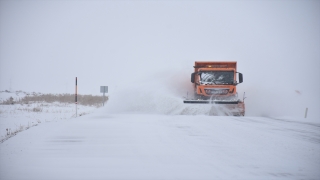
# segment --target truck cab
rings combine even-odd
[[[237,96],[237,92],[236,87],[238,84],[243,82],[243,75],[237,72],[237,62],[201,62],[195,61],[194,71],[191,75],[191,81],[194,85],[194,94],[195,98],[200,99],[232,99]],[[237,81],[237,74],[239,74],[239,81]]]

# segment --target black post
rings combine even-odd
[[[76,118],[77,116],[77,78],[76,76],[75,87],[75,97],[76,111]]]

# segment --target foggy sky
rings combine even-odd
[[[190,82],[190,75],[193,70],[194,61],[221,60],[238,61],[238,71],[244,73],[244,83],[239,85],[238,89],[259,96],[259,88],[272,94],[300,92],[313,101],[320,98],[320,71],[320,1],[311,1],[295,1],[0,1],[0,90],[19,90],[49,93],[74,93],[74,78],[78,77],[79,93],[86,94],[99,94],[99,86],[104,85],[109,86],[110,93],[123,85],[132,86],[139,86],[137,82],[157,81],[157,77],[171,81],[170,85]]]

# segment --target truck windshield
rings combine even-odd
[[[234,78],[234,72],[232,71],[204,71],[200,72],[200,83],[203,84],[233,84]]]

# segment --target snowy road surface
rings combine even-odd
[[[151,115],[133,114],[111,115],[99,110],[95,113],[74,119],[54,122],[44,123],[22,132],[0,144],[0,180],[37,179],[41,180],[76,179],[177,179],[320,179],[320,125],[315,123],[305,123],[297,121],[275,119],[259,117],[229,117],[196,115],[198,116],[172,115]]]

